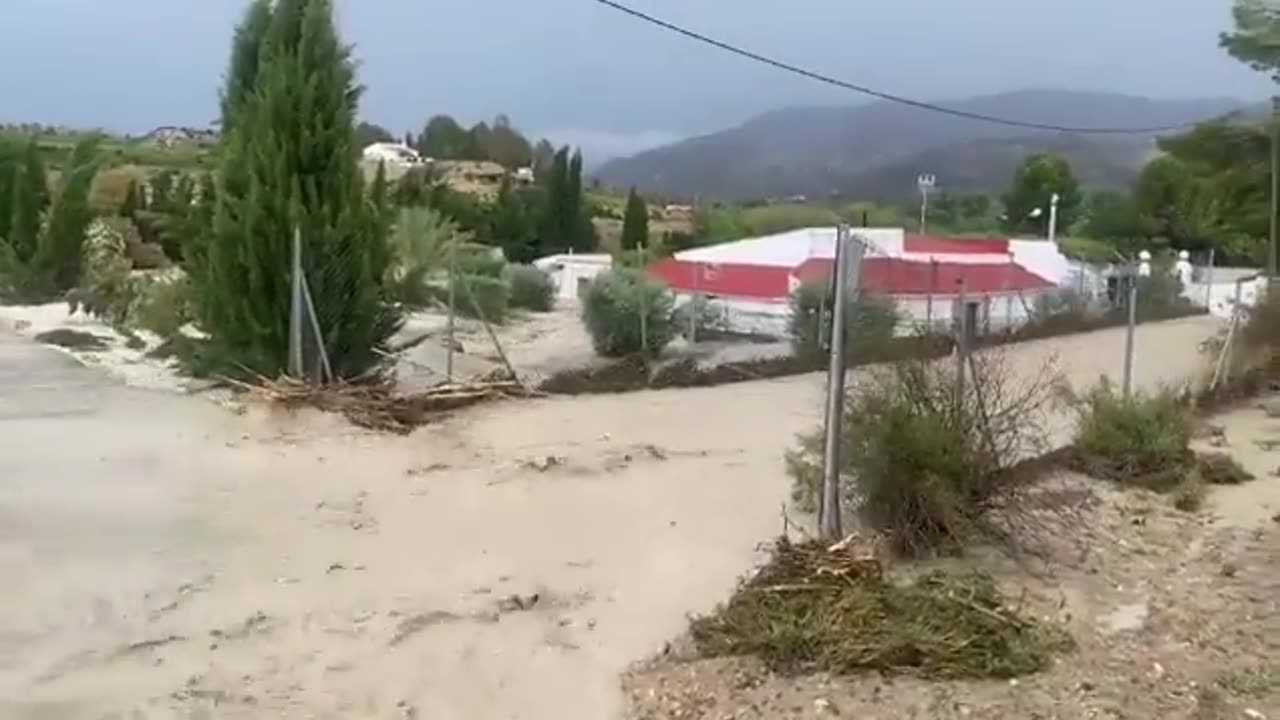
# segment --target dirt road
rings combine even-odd
[[[820,416],[822,382],[818,375],[706,389],[504,403],[473,409],[406,438],[373,436],[316,413],[291,418],[256,408],[237,416],[205,400],[113,387],[50,351],[0,337],[0,576],[13,591],[0,594],[0,718],[99,718],[138,711],[142,717],[418,718],[608,718],[622,715],[618,673],[680,632],[687,614],[712,608],[756,559],[756,544],[778,533],[788,488],[781,453]],[[1181,380],[1200,365],[1194,346],[1216,327],[1212,320],[1195,318],[1141,329],[1137,376],[1146,385]],[[1118,375],[1123,332],[1108,332],[1020,346],[1010,356],[1020,371],[1037,371],[1055,354],[1073,382],[1086,385],[1108,370]]]

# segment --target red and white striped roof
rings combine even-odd
[[[1034,272],[1016,260],[1017,245],[1004,238],[956,239],[906,234],[902,229],[882,228],[858,229],[852,233],[868,243],[861,274],[861,285],[870,291],[898,295],[951,294],[963,277],[968,292],[981,294],[1042,289],[1054,285],[1045,273]],[[834,256],[836,228],[810,228],[768,236],[748,239],[681,252],[649,267],[649,274],[659,278],[675,290],[772,302],[784,301],[799,283],[829,276]],[[1034,266],[1045,264],[1042,249],[1036,247]]]

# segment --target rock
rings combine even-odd
[[[820,715],[830,714],[831,715],[839,715],[839,712],[832,702],[824,698],[819,698],[814,700],[813,706],[816,713]]]
[[[1280,418],[1280,398],[1272,398],[1260,403],[1258,407],[1270,418]]]
[[[1243,715],[1251,720],[1266,720],[1266,716],[1262,713],[1251,708],[1246,708]]]

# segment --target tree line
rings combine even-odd
[[[424,157],[440,160],[492,161],[508,169],[532,167],[541,173],[549,171],[558,149],[546,138],[534,142],[513,125],[507,115],[499,115],[491,122],[481,122],[467,128],[448,114],[432,116],[418,133],[409,132],[399,139],[384,127],[368,122],[359,123],[356,130],[356,138],[361,147],[377,142],[400,142],[414,149]]]

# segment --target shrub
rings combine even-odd
[[[100,318],[115,326],[124,326],[137,295],[137,287],[130,273],[131,265],[126,256],[126,240],[117,226],[102,220],[96,220],[88,228],[82,250],[83,256],[81,263],[83,270],[80,286],[68,292],[67,298],[71,312],[81,311]]]
[[[1193,306],[1191,301],[1183,296],[1181,281],[1174,275],[1166,271],[1158,271],[1147,277],[1140,278],[1138,290],[1137,319],[1142,321],[1163,319],[1186,311]]]
[[[1248,319],[1241,329],[1241,345],[1250,354],[1256,356],[1264,363],[1271,363],[1280,357],[1280,292],[1266,292],[1250,310]]]
[[[1103,478],[1160,491],[1170,491],[1184,480],[1193,459],[1189,446],[1193,430],[1192,417],[1172,393],[1164,392],[1152,395],[1136,393],[1127,398],[1115,392],[1105,381],[1079,402],[1075,446],[1077,463],[1084,472]]]
[[[505,270],[506,279],[510,289],[510,303],[513,307],[548,313],[554,307],[555,285],[549,274],[531,265],[509,265]]]
[[[840,465],[843,497],[856,499],[854,505],[867,525],[883,532],[898,550],[911,554],[961,542],[983,528],[982,515],[1011,488],[1007,480],[1015,462],[1040,448],[1043,442],[1042,411],[1050,399],[1050,379],[1046,374],[1019,387],[1009,382],[999,355],[975,355],[962,402],[957,402],[953,367],[912,359],[874,370],[850,392],[843,410]],[[801,438],[801,446],[787,456],[788,467],[796,483],[793,497],[803,508],[812,509],[820,492],[823,440],[821,431]]]
[[[500,324],[505,322],[509,305],[509,290],[507,284],[501,279],[485,275],[476,275],[460,274],[454,277],[455,308],[459,315],[481,319],[491,323]]]
[[[824,330],[829,324],[829,317],[833,304],[833,295],[827,282],[811,282],[801,285],[790,297],[791,310],[789,328],[794,354],[807,357],[815,357],[823,354],[828,343]],[[852,361],[872,348],[893,339],[899,316],[896,306],[889,297],[861,293],[849,305],[845,323],[845,334],[848,359]]]
[[[664,286],[633,269],[621,268],[597,276],[587,287],[583,300],[582,319],[589,333],[596,353],[605,357],[620,357],[644,351],[656,355],[673,339],[676,330],[672,320],[674,299]]]
[[[1202,508],[1207,492],[1206,484],[1197,473],[1191,472],[1186,475],[1182,481],[1173,488],[1172,492],[1174,508],[1184,512],[1196,512]]]
[[[180,276],[149,280],[139,288],[134,305],[129,314],[129,324],[151,332],[165,339],[178,335],[180,329],[191,320],[191,286],[186,277]]]
[[[1196,456],[1196,474],[1206,483],[1212,485],[1233,485],[1242,484],[1254,480],[1255,476],[1244,468],[1232,457],[1226,453],[1203,453]]]
[[[697,296],[677,307],[673,314],[676,332],[687,340],[703,339],[713,337],[725,332],[726,326],[722,310],[704,297]],[[691,338],[691,332],[696,334]]]
[[[457,264],[457,270],[460,274],[493,278],[502,278],[508,263],[500,256],[476,248],[469,252],[459,253]]]

